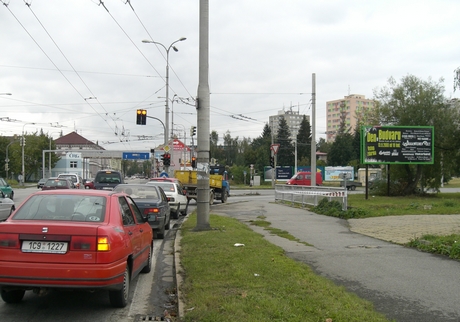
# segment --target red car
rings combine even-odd
[[[84,180],[84,188],[87,189],[95,189],[94,187],[94,183],[93,179],[88,179]]]
[[[115,307],[125,307],[128,302],[131,280],[141,272],[146,273],[151,272],[151,261],[153,249],[153,235],[151,227],[134,202],[128,195],[111,191],[70,189],[69,190],[40,191],[29,196],[7,220],[0,224],[0,287],[2,299],[7,303],[16,303],[22,300],[26,290],[32,290],[37,294],[41,294],[48,289],[85,289],[91,291],[99,289],[108,290],[111,304]]]

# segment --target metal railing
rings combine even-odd
[[[284,185],[275,185],[275,202],[281,201],[293,203],[291,205],[300,204],[303,208],[306,205],[310,205],[317,206],[319,202],[324,198],[328,198],[329,201],[336,200],[342,204],[342,210],[347,210],[347,190],[343,188],[326,187],[318,186],[285,185]]]

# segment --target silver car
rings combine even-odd
[[[0,192],[0,221],[3,221],[7,219],[11,213],[15,210],[15,206],[14,201],[9,198],[5,197],[5,194],[2,192]]]
[[[171,211],[171,217],[174,219],[178,219],[180,215],[187,215],[188,205],[187,197],[184,191],[185,191],[183,187],[180,183],[167,181],[150,181],[145,184],[149,185],[153,185],[161,187],[166,195],[167,196]]]

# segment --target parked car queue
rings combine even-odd
[[[170,229],[170,223],[171,219],[177,219],[182,215],[186,215],[188,210],[188,202],[185,190],[180,182],[174,178],[152,178],[145,184],[126,184],[121,176],[120,171],[108,170],[99,170],[93,180],[82,180],[85,190],[102,190],[124,192],[131,196],[144,215],[150,214],[148,220],[153,232],[155,239],[163,239],[165,235],[166,231]],[[69,174],[65,174],[57,177],[48,178],[40,189],[44,190],[76,189],[76,185]]]

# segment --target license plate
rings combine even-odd
[[[50,253],[63,254],[67,252],[68,244],[67,242],[59,242],[39,241],[23,241],[21,250],[24,252],[48,253]]]
[[[101,189],[106,190],[113,190],[113,188],[111,187],[104,187]]]

